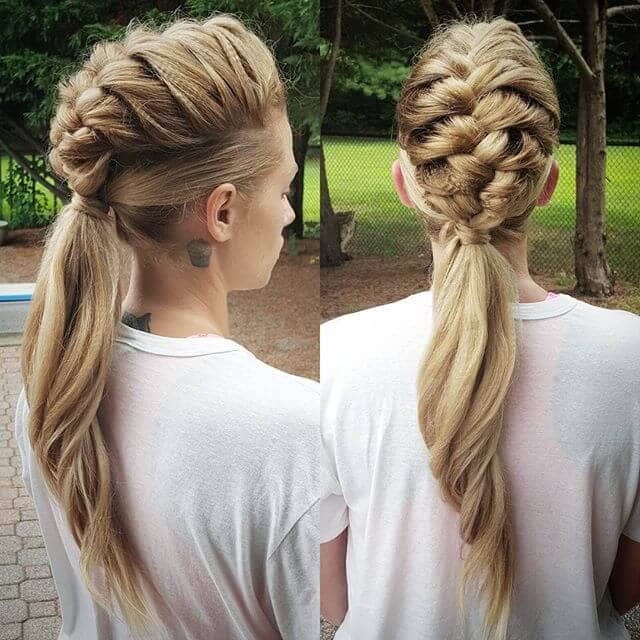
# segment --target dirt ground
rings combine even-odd
[[[319,245],[317,240],[298,240],[298,255],[289,255],[287,242],[272,273],[270,283],[261,290],[234,292],[229,295],[230,336],[245,346],[257,356],[273,366],[297,375],[319,379],[319,347],[318,343],[319,311],[319,278],[318,257]],[[35,282],[43,248],[44,229],[11,231],[8,244],[0,246],[0,282]]]
[[[321,316],[323,321],[345,314],[394,301],[430,287],[430,277],[428,267],[431,258],[422,254],[415,256],[383,257],[357,256],[336,268],[322,268],[320,278],[320,302]],[[566,286],[558,286],[555,277],[551,274],[531,273],[534,280],[541,286],[550,291],[567,294],[586,301],[591,304],[612,308],[623,308],[640,314],[640,286],[617,280],[615,287],[615,295],[605,299],[598,299],[573,292],[574,280]]]

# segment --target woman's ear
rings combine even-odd
[[[557,160],[553,158],[548,176],[541,192],[536,202],[537,206],[544,206],[549,203],[557,185],[559,174],[559,166]]]
[[[205,207],[205,221],[208,229],[214,239],[219,242],[223,242],[231,238],[234,224],[237,213],[236,209],[238,200],[235,186],[230,183],[224,183],[217,186],[210,194],[207,199]]]
[[[415,208],[414,204],[407,192],[399,160],[397,158],[392,164],[391,172],[395,189],[402,204],[410,208]]]

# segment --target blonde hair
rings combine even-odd
[[[22,377],[29,409],[28,435],[48,487],[64,511],[80,553],[81,571],[92,596],[105,608],[119,608],[131,630],[142,632],[154,619],[141,590],[146,581],[117,513],[110,471],[109,454],[96,416],[106,383],[121,312],[119,240],[170,253],[173,229],[190,212],[197,211],[213,188],[224,181],[234,183],[242,197],[250,195],[282,159],[268,126],[286,107],[286,91],[270,49],[238,20],[228,14],[218,14],[203,22],[184,18],[156,29],[140,24],[130,24],[122,41],[97,43],[79,71],[59,84],[59,104],[51,124],[49,161],[54,171],[67,180],[74,194],[70,203],[63,207],[49,231],[24,333],[22,352]]]
[[[505,402],[515,368],[517,337],[512,305],[518,300],[515,272],[495,243],[505,246],[526,235],[526,223],[547,177],[558,138],[560,118],[555,84],[532,46],[516,24],[500,17],[487,23],[473,18],[442,25],[421,51],[403,87],[397,109],[400,161],[405,184],[430,237],[443,244],[442,258],[434,266],[432,289],[435,326],[422,359],[417,382],[419,425],[430,454],[430,467],[442,490],[444,500],[458,511],[461,541],[468,546],[460,582],[459,604],[462,609],[466,585],[474,578],[479,591],[488,597],[483,630],[487,637],[500,639],[506,636],[515,572],[512,523],[508,486],[499,451]]]

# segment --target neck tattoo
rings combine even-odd
[[[196,239],[192,239],[187,245],[187,250],[192,265],[198,267],[208,267],[210,262],[210,258],[212,250],[210,243],[206,240],[198,238]]]
[[[136,316],[130,313],[125,311],[122,317],[122,322],[126,325],[132,328],[137,330],[146,332],[151,333],[150,326],[150,318],[151,314],[147,313],[140,316]]]

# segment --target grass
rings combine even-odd
[[[392,140],[324,137],[329,186],[335,211],[356,211],[356,231],[349,249],[357,254],[397,255],[415,252],[424,245],[422,229],[413,212],[400,204],[393,188],[390,172],[391,163],[397,156],[397,147]],[[609,146],[607,150],[607,252],[610,265],[622,278],[640,282],[640,147],[622,146]],[[556,154],[560,167],[560,179],[550,206],[535,209],[530,221],[529,238],[531,270],[535,272],[573,272],[573,253],[572,244],[575,221],[575,145],[561,145]],[[315,165],[313,176],[317,174],[318,161],[308,162],[306,171]]]
[[[319,159],[315,150],[311,150],[305,162],[303,209],[303,220],[306,222],[319,223],[320,217],[320,207],[319,203],[320,195],[320,166]]]

